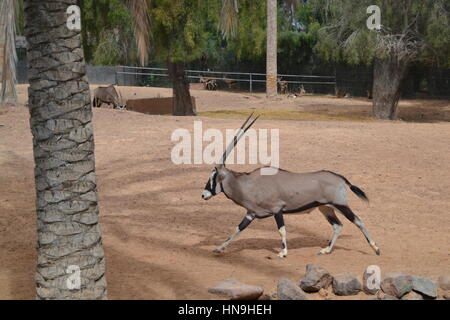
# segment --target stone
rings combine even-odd
[[[208,289],[208,292],[222,296],[224,296],[232,300],[257,300],[263,293],[263,288],[259,286],[255,286],[242,283],[234,278],[230,278],[224,281],[223,281]]]
[[[306,292],[318,292],[321,288],[327,289],[333,281],[333,278],[329,272],[325,269],[318,265],[314,264],[308,264],[306,267],[306,273],[304,278],[300,281],[299,286]]]
[[[430,279],[421,277],[413,276],[412,275],[413,281],[413,288],[412,288],[414,291],[433,299],[437,298],[437,292],[438,286],[436,282]]]
[[[439,286],[442,290],[449,291],[450,289],[450,275],[441,275],[438,280]]]
[[[378,300],[382,300],[386,295],[382,290],[379,290],[376,295],[376,296]]]
[[[376,282],[378,281],[373,281],[373,273],[368,273],[366,270],[363,275],[363,292],[369,295],[375,295],[380,289],[380,284]],[[369,287],[370,285],[370,289]]]
[[[277,288],[278,292],[277,295],[279,300],[308,300],[307,294],[298,286],[293,282],[287,279],[283,278],[279,280]]]
[[[409,275],[403,274],[405,273],[396,272],[394,273],[390,273],[386,275],[381,283],[381,290],[388,295],[393,296],[397,298],[400,298],[411,291],[413,287],[413,278]]]
[[[362,290],[362,286],[361,284],[355,276],[350,274],[339,274],[341,275],[336,275],[333,280],[333,290],[334,294],[341,296],[347,296],[356,295]]]
[[[417,293],[413,291],[410,292],[404,295],[401,299],[402,300],[424,300],[424,299],[422,295]]]
[[[385,296],[381,299],[379,300],[399,300],[399,299],[393,296],[389,295],[383,295]]]
[[[326,289],[322,288],[319,290],[319,295],[324,298],[327,298],[329,294],[329,293]]]
[[[258,300],[266,301],[268,300],[272,300],[271,295],[267,294],[264,294],[260,296]]]

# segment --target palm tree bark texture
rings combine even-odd
[[[267,0],[267,51],[266,70],[267,74],[266,83],[266,93],[267,97],[273,97],[277,96],[277,0]]]
[[[37,299],[106,299],[105,261],[100,228],[95,169],[94,144],[89,86],[81,43],[81,30],[69,30],[67,21],[70,16],[67,12],[68,7],[76,4],[77,0],[25,0],[25,19],[26,27],[29,87],[30,126],[32,130],[35,165],[36,206],[37,214],[38,253],[36,275]]]

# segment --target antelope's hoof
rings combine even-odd
[[[215,249],[211,252],[216,253],[223,253],[224,251],[224,249],[218,248]]]
[[[282,259],[287,257],[287,253],[283,252],[281,252],[277,255],[279,256],[277,257]]]
[[[319,255],[326,255],[332,253],[330,252],[332,251],[327,248],[323,248],[325,249],[321,249],[318,254]]]
[[[376,249],[375,251],[378,256],[382,255],[381,254],[381,250],[380,249]]]

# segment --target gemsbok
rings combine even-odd
[[[114,110],[115,109],[122,109],[120,110],[126,109],[126,105],[123,102],[122,96],[119,94],[113,85],[109,85],[108,87],[99,87],[94,90],[94,96],[92,106],[95,107],[99,107],[104,103],[109,105],[112,104]]]
[[[221,193],[238,205],[245,208],[247,212],[244,218],[235,231],[227,240],[213,251],[217,253],[223,252],[234,239],[255,219],[262,219],[274,216],[282,242],[282,250],[278,256],[283,259],[288,253],[284,220],[283,215],[288,214],[306,214],[318,208],[332,226],[334,231],[327,247],[320,250],[319,254],[330,254],[343,226],[336,214],[335,209],[342,214],[359,228],[376,254],[380,256],[380,250],[369,234],[362,221],[349,207],[347,199],[347,187],[361,199],[368,201],[366,194],[359,188],[351,183],[343,176],[330,171],[322,171],[306,173],[294,173],[272,167],[274,175],[267,175],[267,170],[263,172],[261,167],[249,173],[235,172],[227,168],[225,164],[227,158],[239,141],[258,118],[256,118],[246,127],[253,114],[248,117],[231,142],[224,153],[219,164],[213,170],[202,194],[203,200],[208,200]]]

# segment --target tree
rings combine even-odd
[[[277,0],[267,0],[267,49],[266,56],[267,54],[266,63],[266,93],[267,97],[275,97],[277,94]]]
[[[137,61],[133,27],[130,23],[131,18],[130,11],[123,0],[77,0],[77,4],[80,6],[82,19],[82,40],[85,58],[88,63],[92,62],[97,65],[106,65],[135,64]]]
[[[141,64],[144,64],[149,55],[150,48],[154,49],[157,60],[163,61],[167,64],[169,75],[173,85],[173,95],[174,99],[173,114],[181,116],[194,115],[195,113],[189,89],[189,85],[185,73],[186,63],[197,59],[202,55],[207,42],[207,33],[204,27],[206,10],[202,3],[196,0],[132,0],[130,4],[134,22],[139,57],[141,58]]]
[[[37,248],[38,254],[36,274],[37,299],[106,299],[105,261],[100,228],[94,153],[94,143],[89,85],[87,78],[83,52],[81,48],[81,34],[79,30],[70,30],[67,24],[68,16],[66,12],[69,6],[75,4],[77,0],[25,0],[25,29],[28,45],[29,109],[34,152],[38,243]]]
[[[450,65],[449,57],[450,47],[449,2],[444,0],[317,0],[313,0],[312,5],[319,10],[325,11],[324,26],[319,32],[319,42],[316,47],[325,60],[340,61],[357,64],[374,64],[373,111],[374,116],[380,119],[396,119],[398,102],[400,97],[402,84],[412,63],[419,61],[430,64]],[[372,5],[378,5],[381,9],[381,28],[370,31],[366,24],[368,17],[367,8]]]
[[[17,57],[15,44],[16,30],[16,25],[18,13],[18,1],[12,0],[2,0],[0,4],[0,104],[10,104],[15,105],[17,102],[16,86],[17,82],[16,73],[16,69]]]
[[[258,18],[254,19],[248,19],[251,17],[255,18],[255,13],[260,13],[261,8],[265,8],[259,3],[252,1],[241,1],[242,13],[240,22],[238,18],[239,9],[237,0],[223,0],[222,5],[220,23],[220,28],[224,37],[234,43],[235,48],[239,56],[243,56],[242,52],[248,51],[252,52],[246,56],[257,57],[260,52],[258,52],[260,36],[262,34],[266,40],[266,91],[267,97],[275,97],[277,94],[277,17],[278,13],[277,8],[277,0],[267,0],[266,7],[266,23],[264,33],[259,32],[258,27]],[[254,39],[247,41],[249,37]]]

